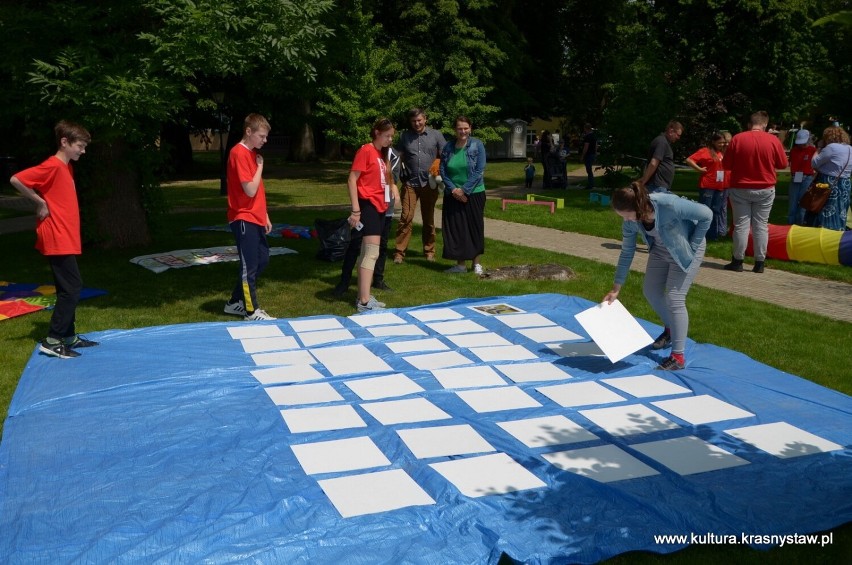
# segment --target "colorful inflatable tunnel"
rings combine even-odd
[[[852,266],[852,231],[839,231],[822,228],[815,228],[786,225],[782,226],[770,224],[767,252],[767,258],[786,260]],[[753,242],[750,234],[746,253],[753,257]]]

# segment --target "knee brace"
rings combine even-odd
[[[380,247],[376,244],[368,243],[362,241],[362,245],[360,257],[359,268],[363,268],[372,271],[374,270],[376,262],[379,256],[379,251]]]

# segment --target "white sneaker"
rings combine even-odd
[[[234,303],[229,302],[225,305],[224,309],[224,313],[226,314],[238,316],[245,316],[246,312],[243,301],[240,300]]]
[[[245,315],[244,320],[249,321],[259,321],[276,320],[276,318],[271,316],[261,309],[257,309],[250,315]]]
[[[379,311],[385,309],[386,304],[378,301],[371,295],[367,303],[366,304],[362,304],[359,299],[356,299],[355,304],[356,308],[359,313],[366,312]]]
[[[480,275],[480,276],[484,274],[484,270],[481,264],[477,264],[475,265],[474,266],[474,272],[476,275]]]

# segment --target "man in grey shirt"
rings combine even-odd
[[[397,149],[401,156],[404,169],[402,175],[403,184],[400,189],[401,207],[401,214],[396,233],[394,263],[399,264],[403,262],[411,237],[413,220],[418,198],[421,206],[423,251],[427,260],[435,261],[435,244],[436,236],[434,218],[435,205],[439,196],[439,190],[430,187],[428,182],[430,166],[439,156],[446,141],[442,133],[426,126],[427,117],[423,109],[415,107],[408,111],[407,116],[411,128],[401,134]]]
[[[671,144],[679,140],[683,132],[683,127],[679,122],[672,120],[667,125],[664,131],[651,142],[649,153],[649,159],[643,175],[640,180],[646,187],[649,193],[660,192],[670,192],[675,172],[672,148]]]

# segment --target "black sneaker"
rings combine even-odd
[[[684,369],[685,365],[681,363],[676,359],[672,356],[670,356],[660,363],[660,365],[655,369],[660,370],[672,371]]]
[[[47,339],[40,342],[39,351],[47,355],[64,359],[79,357],[81,354],[75,351],[65,344],[61,342],[53,343],[49,343]]]
[[[389,286],[387,284],[384,280],[380,280],[382,281],[373,282],[371,286],[375,289],[386,291],[392,291],[393,289]]]
[[[80,335],[77,335],[65,342],[66,346],[74,349],[98,346],[100,342],[91,341]]]
[[[671,346],[671,337],[670,332],[666,329],[652,344],[652,349],[657,350],[666,348]]]
[[[343,283],[338,283],[333,290],[333,295],[338,298],[342,297],[348,290],[349,286],[348,284],[344,285]]]

